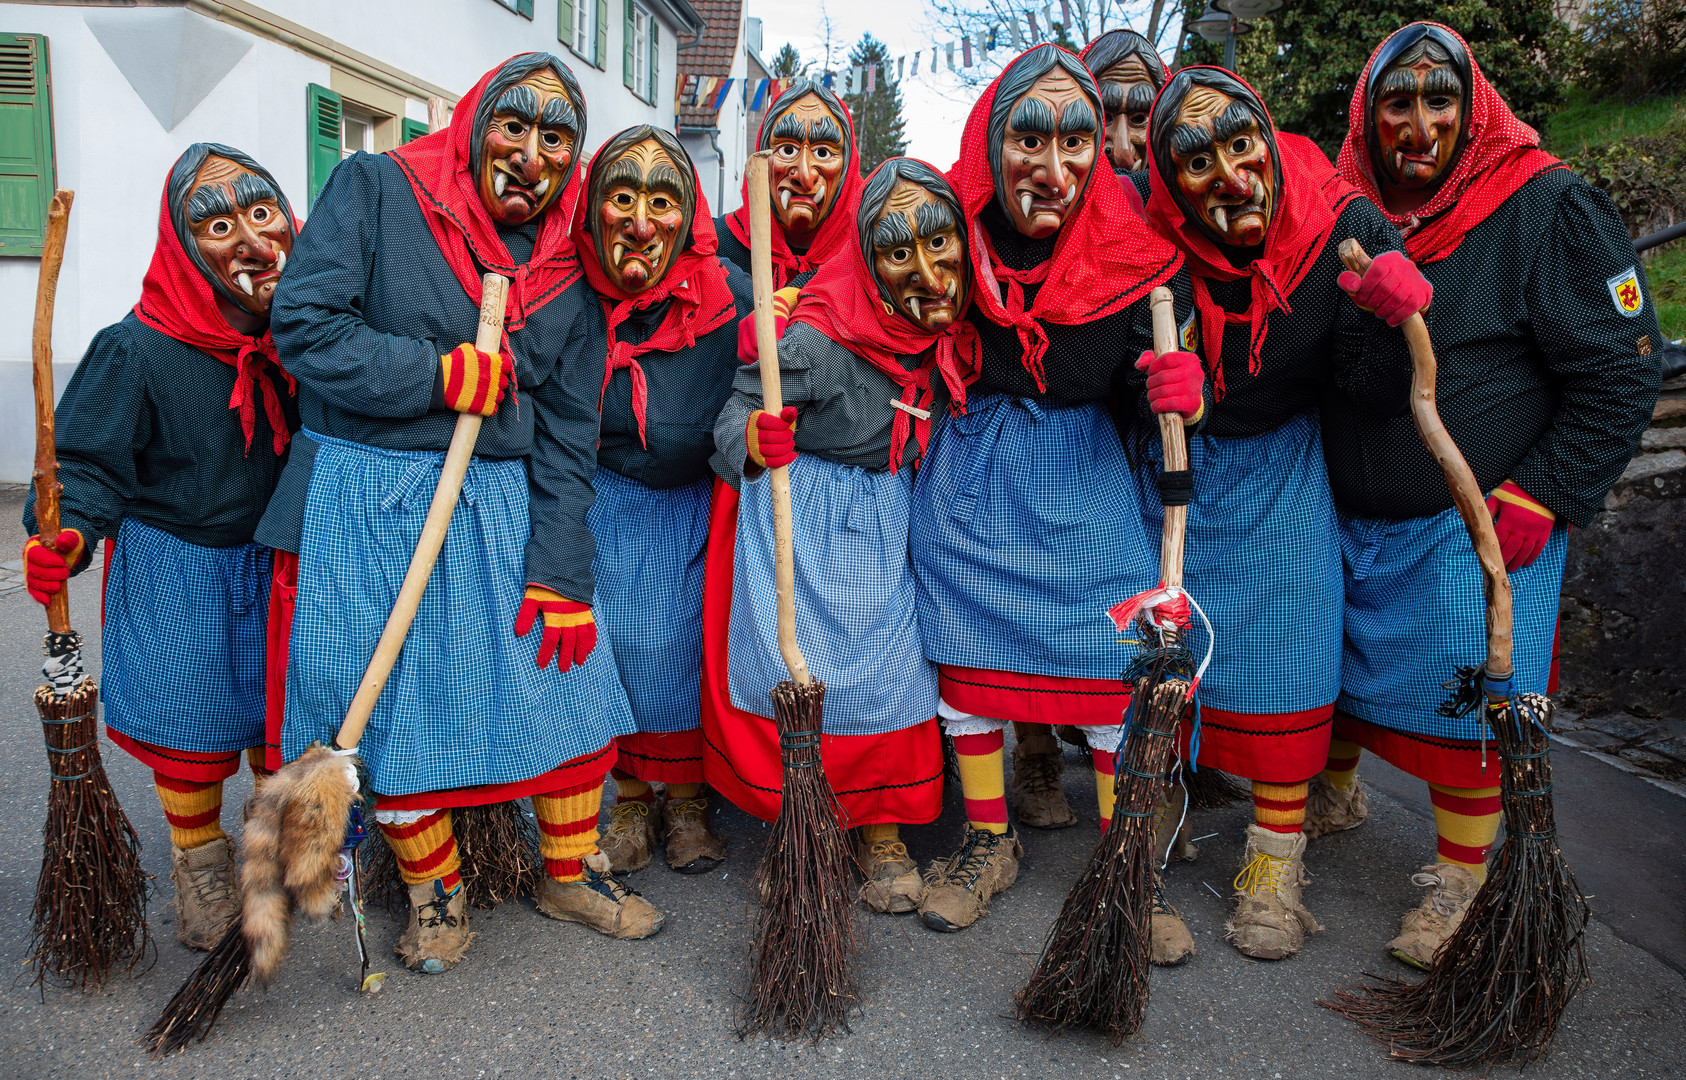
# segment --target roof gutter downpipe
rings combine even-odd
[[[717,181],[717,197],[714,206],[723,206],[723,199],[725,164],[723,151],[718,141],[719,130],[717,125],[709,130],[709,140],[712,148],[716,155],[718,168]]]

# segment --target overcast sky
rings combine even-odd
[[[887,44],[893,58],[924,48],[921,78],[902,80],[905,128],[909,144],[908,152],[946,171],[955,160],[967,111],[979,90],[967,89],[945,71],[933,80],[924,75],[932,46],[944,44],[955,35],[935,30],[923,0],[826,0],[824,7],[832,20],[834,47],[833,69],[847,69],[847,50],[868,32]],[[748,0],[747,15],[763,19],[763,58],[769,65],[782,44],[789,42],[818,69],[825,53],[821,0]],[[1145,24],[1145,3],[1101,0],[1114,5],[1107,26]],[[1011,59],[1011,50],[992,50],[991,57]],[[1040,12],[1041,0],[1027,6]],[[985,70],[993,77],[997,69],[993,66]],[[1130,16],[1119,22],[1121,9]]]

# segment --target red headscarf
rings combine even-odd
[[[1015,328],[1023,351],[1022,362],[1041,390],[1046,391],[1042,360],[1049,345],[1044,323],[1079,324],[1106,317],[1124,309],[1173,276],[1182,260],[1175,248],[1147,228],[1128,203],[1116,177],[1096,147],[1096,166],[1061,228],[1050,260],[1029,271],[1016,271],[1000,263],[980,219],[983,209],[998,197],[990,163],[987,128],[1001,80],[1028,52],[1008,64],[973,106],[963,132],[959,159],[946,176],[960,198],[965,218],[970,223],[969,254],[975,272],[974,303],[994,323]],[[1025,308],[1024,284],[1043,284],[1032,306]],[[998,282],[1007,282],[1008,296],[1002,300]]]
[[[1494,211],[1520,187],[1542,171],[1562,165],[1557,158],[1539,149],[1540,139],[1535,129],[1516,118],[1499,94],[1482,73],[1467,43],[1449,27],[1428,23],[1456,39],[1465,49],[1471,83],[1463,149],[1451,172],[1428,202],[1410,213],[1389,213],[1373,172],[1366,138],[1370,121],[1367,93],[1376,60],[1394,34],[1376,48],[1356,85],[1349,113],[1349,132],[1338,154],[1337,168],[1343,178],[1372,200],[1404,234],[1407,254],[1420,265],[1445,259],[1458,247],[1465,235]]]
[[[585,276],[602,301],[607,316],[608,352],[600,403],[615,370],[630,368],[633,408],[642,444],[646,446],[645,429],[648,387],[637,357],[653,351],[674,352],[694,346],[698,338],[736,319],[735,300],[727,284],[727,270],[717,256],[717,235],[694,166],[686,158],[681,165],[691,167],[696,203],[690,229],[690,242],[680,251],[662,279],[645,292],[631,296],[619,288],[601,267],[589,227],[597,208],[589,205],[590,183],[580,184],[572,235]],[[671,301],[660,325],[647,341],[638,344],[617,340],[617,328],[636,312],[665,301]],[[600,152],[592,164],[609,164]]]
[[[477,179],[470,168],[471,152],[483,133],[474,129],[474,115],[488,84],[512,61],[531,54],[519,54],[490,71],[456,104],[449,126],[388,152],[406,174],[436,243],[468,297],[478,306],[481,298],[481,268],[510,277],[505,324],[506,334],[521,329],[528,317],[580,277],[580,269],[569,234],[569,214],[576,204],[580,170],[575,165],[563,190],[543,213],[533,251],[526,265],[517,268],[481,199]],[[581,122],[575,162],[584,138],[584,103],[573,101]]]
[[[1151,187],[1147,207],[1149,221],[1187,255],[1207,363],[1214,377],[1214,398],[1221,399],[1224,393],[1222,346],[1226,323],[1243,323],[1249,326],[1248,372],[1256,376],[1261,368],[1261,351],[1268,332],[1268,315],[1276,309],[1292,314],[1288,298],[1308,273],[1333,232],[1340,210],[1358,193],[1339,179],[1323,152],[1308,138],[1276,130],[1257,94],[1242,79],[1223,69],[1199,66],[1183,69],[1166,84],[1168,89],[1187,71],[1214,70],[1237,81],[1255,98],[1248,104],[1264,112],[1264,123],[1273,135],[1280,176],[1273,213],[1266,232],[1260,257],[1241,269],[1231,265],[1219,244],[1185,216],[1159,166],[1151,136],[1148,142],[1148,169]],[[1251,297],[1246,312],[1228,313],[1211,298],[1208,280],[1230,281],[1251,278]],[[1161,91],[1150,120],[1150,133],[1161,119],[1157,114],[1165,90]]]
[[[836,103],[841,110],[848,140],[848,155],[844,170],[843,185],[828,215],[813,234],[806,250],[798,253],[790,247],[775,214],[772,231],[772,265],[775,290],[783,287],[794,277],[824,265],[855,242],[855,218],[863,182],[858,172],[859,154],[852,117],[846,105],[839,98]],[[741,206],[726,216],[727,228],[746,249],[751,245],[748,211],[748,175],[742,183]],[[761,147],[771,124],[781,115],[770,109],[764,117],[757,135],[756,146]]]
[[[965,411],[966,386],[978,377],[982,362],[981,344],[975,326],[963,315],[939,333],[931,333],[899,314],[886,311],[876,281],[866,263],[856,232],[848,254],[828,262],[802,290],[791,320],[812,325],[830,339],[871,364],[902,387],[901,403],[928,412],[933,400],[931,377],[933,370],[940,373],[958,411]],[[897,473],[910,431],[917,440],[922,458],[928,445],[930,421],[896,408],[892,426],[889,471]],[[899,361],[898,356],[923,354],[930,350],[919,367],[909,372]],[[898,160],[890,159],[879,166],[880,170]]]
[[[296,393],[296,381],[278,365],[275,345],[267,327],[261,336],[251,337],[232,328],[218,307],[213,287],[187,253],[171,219],[168,180],[161,198],[157,244],[143,281],[141,297],[132,310],[141,321],[156,330],[236,368],[236,377],[228,408],[238,410],[248,453],[255,433],[255,413],[260,397],[272,435],[274,453],[281,455],[291,438],[280,395],[271,374],[279,374],[289,393]],[[283,213],[291,214],[283,200]]]

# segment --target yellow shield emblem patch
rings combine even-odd
[[[1179,328],[1178,334],[1182,350],[1190,352],[1198,352],[1199,338],[1197,311],[1191,311],[1187,318]]]
[[[1637,268],[1633,267],[1607,279],[1607,285],[1616,308],[1624,317],[1634,317],[1640,314],[1644,305],[1644,296],[1638,280]]]

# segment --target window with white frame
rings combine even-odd
[[[633,86],[640,95],[647,98],[652,97],[650,82],[650,31],[652,20],[650,13],[636,3],[633,7],[632,27],[633,31],[632,51],[634,59]]]
[[[571,29],[570,45],[575,53],[589,60],[594,60],[594,43],[592,21],[596,6],[593,0],[576,0],[571,6],[573,25]]]

